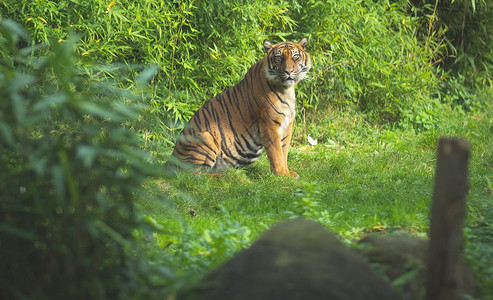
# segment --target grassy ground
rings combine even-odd
[[[275,222],[295,216],[302,216],[319,221],[348,242],[372,231],[390,231],[403,230],[414,235],[427,236],[429,213],[435,164],[435,147],[439,136],[464,136],[472,143],[472,155],[470,167],[470,191],[468,201],[468,212],[465,229],[467,242],[465,253],[473,268],[484,295],[493,294],[493,250],[489,247],[493,242],[493,154],[493,112],[485,112],[466,114],[453,113],[449,121],[436,130],[416,133],[412,130],[368,125],[361,114],[349,111],[329,111],[317,116],[317,125],[294,129],[298,134],[289,156],[288,165],[300,175],[299,179],[276,177],[271,174],[265,154],[256,164],[244,169],[227,171],[221,178],[212,178],[202,175],[181,174],[173,178],[154,183],[148,187],[151,197],[143,198],[138,204],[139,209],[158,230],[151,235],[147,235],[149,243],[159,245],[148,253],[156,259],[164,254],[168,255],[167,262],[180,277],[200,273],[229,257],[236,251],[247,246],[263,231]],[[305,130],[320,141],[316,146],[308,145],[301,133]]]

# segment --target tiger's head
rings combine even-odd
[[[278,86],[291,87],[303,79],[306,75],[311,66],[310,58],[309,54],[305,51],[308,44],[308,38],[302,38],[299,43],[287,42],[282,42],[275,44],[268,40],[264,40],[263,45],[264,48],[267,53],[267,59],[268,65],[266,71],[266,77],[269,83]]]

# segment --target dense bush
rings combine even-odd
[[[413,7],[417,15],[422,17],[421,36],[429,35],[433,31],[443,31],[445,45],[448,49],[443,54],[439,62],[443,68],[460,74],[464,77],[464,81],[470,86],[477,84],[493,84],[493,2],[485,0],[447,0],[443,1],[413,0]],[[442,38],[441,35],[435,38]]]
[[[128,297],[151,289],[152,285],[140,280],[157,271],[129,254],[135,250],[132,234],[139,223],[133,203],[147,177],[158,175],[146,156],[139,150],[140,138],[120,124],[135,117],[138,111],[122,102],[127,97],[107,82],[94,82],[79,73],[73,53],[73,40],[53,44],[48,55],[37,54],[44,46],[25,46],[31,42],[27,34],[14,22],[4,21],[0,23],[0,251],[0,298],[49,299],[102,299]]]
[[[438,91],[439,78],[435,76],[433,63],[443,49],[436,38],[427,43],[417,39],[416,32],[421,17],[408,13],[409,6],[405,0],[390,4],[380,1],[328,1],[300,0],[289,3],[273,1],[210,1],[190,0],[177,2],[159,1],[111,1],[96,0],[59,5],[53,1],[45,0],[34,3],[4,1],[4,15],[25,24],[38,41],[65,40],[73,30],[82,36],[76,48],[84,64],[100,61],[148,64],[157,64],[160,70],[153,83],[150,100],[153,105],[153,113],[161,119],[168,118],[174,121],[186,121],[201,103],[226,87],[235,84],[252,64],[264,54],[261,45],[263,38],[299,40],[301,36],[310,36],[310,49],[313,59],[312,80],[300,85],[299,94],[304,107],[321,109],[331,104],[355,105],[383,121],[397,121],[402,119],[404,109],[411,113],[427,104],[430,95]]]
[[[299,0],[291,2],[263,1],[205,1],[201,0],[171,1],[115,1],[99,0],[67,2],[41,0],[34,3],[19,1],[5,1],[1,3],[2,15],[24,23],[38,42],[64,41],[73,31],[81,35],[81,41],[75,45],[82,63],[86,65],[103,62],[150,65],[155,63],[160,70],[147,92],[152,108],[141,121],[148,137],[168,136],[180,123],[189,119],[194,111],[208,98],[239,81],[250,66],[264,54],[261,45],[263,38],[297,40],[302,36],[310,36],[309,50],[313,58],[312,79],[300,85],[298,91],[304,114],[311,109],[323,109],[330,105],[354,106],[365,111],[374,122],[400,122],[416,128],[431,128],[445,119],[446,106],[458,104],[468,109],[479,106],[473,88],[491,81],[493,39],[492,4],[486,0],[436,1],[421,0],[373,1]],[[134,80],[131,76],[121,82],[124,87]]]
[[[169,146],[173,141],[172,134],[205,100],[241,79],[248,68],[263,55],[262,39],[296,40],[308,35],[313,62],[312,78],[299,85],[298,91],[302,115],[314,121],[332,105],[357,107],[373,122],[394,122],[420,129],[429,129],[446,120],[449,109],[457,104],[468,109],[475,107],[474,88],[479,84],[491,83],[491,4],[485,0],[428,1],[316,0],[279,1],[203,0],[165,1],[151,0],[0,1],[0,17],[18,21],[34,38],[30,39],[22,29],[11,22],[3,22],[0,37],[0,216],[0,298],[162,298],[163,285],[169,289],[167,268],[156,269],[130,255],[140,250],[132,244],[132,234],[138,235],[152,247],[154,237],[148,232],[134,231],[138,221],[132,203],[141,192],[142,183],[156,172],[138,148],[143,146],[135,133],[142,133],[145,139],[163,139]],[[249,231],[237,223],[227,221],[198,235],[184,233],[182,240],[169,240],[170,234],[161,232],[163,247],[175,253],[184,269],[196,270],[217,262],[217,255],[229,254],[248,243]],[[319,209],[317,189],[305,186],[289,215],[309,215],[313,218],[327,218]],[[344,112],[340,126],[329,123],[313,125],[331,137],[363,120],[362,115]],[[140,112],[127,106],[136,90],[151,105]],[[145,250],[156,255],[156,264],[168,264],[163,249]],[[365,121],[362,130],[378,131]],[[112,78],[119,88],[109,84],[104,78]],[[156,66],[139,75],[139,71],[150,65]],[[246,197],[250,206],[252,197],[249,191]],[[371,143],[381,140],[380,132]],[[141,84],[152,77],[151,85]],[[217,190],[217,180],[209,188]],[[125,73],[120,66],[130,66]]]
[[[478,91],[487,86],[493,86],[493,2],[484,0],[448,0],[444,1],[424,0],[412,0],[409,12],[417,17],[419,21],[417,36],[425,44],[434,41],[439,44],[442,50],[437,56],[435,64],[438,72],[444,75],[445,80],[441,82],[439,92],[436,96],[442,102],[449,103],[454,106],[459,106],[468,111],[483,107],[485,98],[478,95]]]
[[[161,71],[155,82],[157,96],[152,99],[156,111],[164,115],[168,110],[175,120],[182,121],[189,118],[191,114],[206,98],[227,86],[235,83],[255,60],[264,35],[258,26],[278,27],[291,20],[283,20],[280,12],[283,7],[276,6],[273,1],[259,1],[242,9],[234,9],[238,4],[219,1],[200,1],[190,0],[177,2],[165,1],[118,1],[94,0],[60,5],[54,1],[44,0],[36,3],[12,2],[5,4],[5,16],[24,24],[34,35],[36,42],[47,42],[66,39],[70,32],[75,32],[81,35],[81,42],[75,46],[85,65],[94,62],[117,62],[147,64],[157,64]]]
[[[437,89],[437,79],[433,73],[432,63],[434,58],[416,39],[414,35],[416,20],[403,13],[400,5],[395,4],[389,5],[382,1],[331,1],[325,2],[308,0],[299,2],[299,6],[295,10],[295,19],[299,20],[298,27],[300,31],[313,36],[312,48],[315,56],[314,71],[315,80],[309,83],[308,88],[311,96],[323,101],[331,101],[345,105],[352,103],[385,121],[396,121],[400,119],[402,110],[411,108],[414,103],[424,106],[429,97],[430,93]],[[310,100],[310,104],[318,103]]]

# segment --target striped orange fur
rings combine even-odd
[[[298,176],[295,172],[289,170],[287,164],[288,151],[291,139],[293,122],[295,115],[295,84],[302,80],[311,67],[310,57],[306,50],[308,42],[307,38],[302,38],[299,43],[287,42],[282,42],[274,44],[267,40],[262,43],[267,54],[249,69],[243,80],[209,100],[196,112],[178,138],[172,155],[179,161],[192,166],[194,170],[209,169],[209,173],[218,173],[230,167],[241,167],[256,161],[264,148],[267,154],[273,173],[279,175]]]

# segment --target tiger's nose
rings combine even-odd
[[[290,75],[295,71],[292,69],[290,70],[285,70],[286,75]]]

